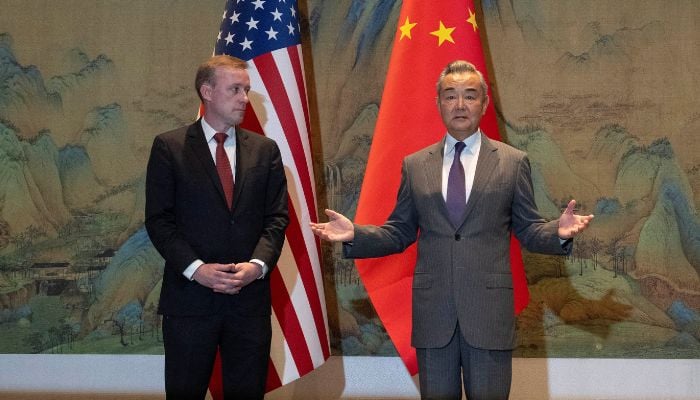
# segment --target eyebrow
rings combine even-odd
[[[442,92],[451,91],[456,91],[457,89],[453,87],[446,87],[442,89]],[[471,92],[478,92],[477,88],[467,88],[466,91]]]

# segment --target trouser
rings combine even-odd
[[[226,315],[213,315],[209,316],[163,316],[163,334],[165,354],[165,382],[166,396],[167,400],[184,399],[205,399],[217,351],[220,352],[222,364],[222,380],[225,399],[263,399],[269,362],[271,335],[271,324],[269,316],[246,317]]]
[[[462,398],[462,379],[465,391],[468,400],[505,400],[509,397],[512,375],[512,350],[489,350],[472,347],[464,340],[457,325],[453,337],[445,347],[439,348],[417,348],[417,355],[421,399],[446,399],[457,400]]]

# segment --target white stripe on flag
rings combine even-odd
[[[319,333],[316,329],[310,304],[303,282],[296,269],[296,265],[288,241],[285,241],[283,249],[278,266],[286,288],[290,296],[291,301],[295,310],[314,366],[320,365],[324,360],[322,349],[320,343]]]
[[[272,336],[270,357],[282,384],[286,384],[300,377],[300,374],[294,362],[294,359],[291,353],[288,342],[284,338],[284,334],[275,313],[274,312],[271,319],[272,329]]]
[[[299,45],[292,49],[283,49],[274,51],[271,53],[280,73],[285,89],[289,97],[295,119],[300,136],[308,171],[312,174],[313,169],[310,145],[308,138],[309,134],[306,124],[307,118],[305,114],[303,105],[307,102],[306,96],[302,97],[297,84],[297,79],[289,55],[289,51],[298,51]],[[315,200],[315,185],[312,185],[313,195]],[[303,72],[303,62],[301,66]],[[303,73],[301,79],[304,80]]]

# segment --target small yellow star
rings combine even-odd
[[[411,34],[411,30],[418,24],[416,23],[410,23],[408,17],[406,17],[405,23],[400,27],[399,28],[401,32],[400,40],[401,40],[405,37],[408,37],[408,39],[412,39]]]
[[[451,35],[451,34],[455,29],[454,27],[450,28],[446,28],[442,22],[441,20],[440,22],[440,26],[438,30],[429,33],[434,36],[438,37],[439,41],[438,46],[441,46],[446,40],[452,43],[454,43],[454,41]]]
[[[475,14],[473,13],[471,9],[469,9],[469,14],[470,16],[468,20],[467,18],[467,22],[471,24],[473,27],[474,32],[476,32],[478,27],[477,25],[476,18]]]

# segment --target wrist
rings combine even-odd
[[[250,264],[251,263],[259,267],[258,268],[259,273],[256,279],[262,279],[267,275],[268,269],[266,265],[262,260],[257,259],[254,259],[250,260]]]

